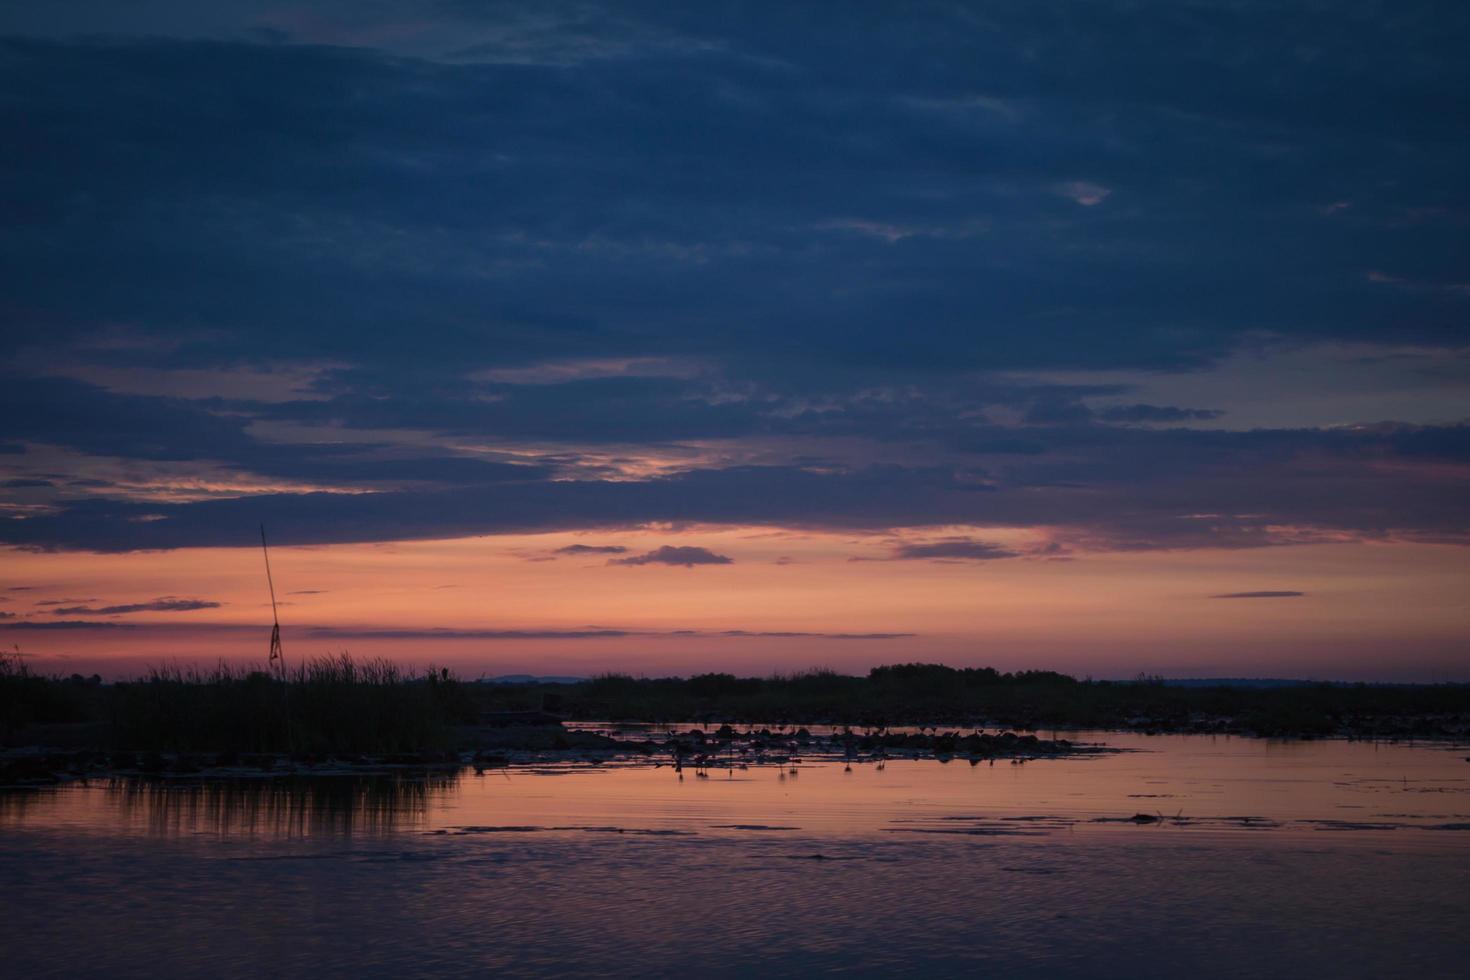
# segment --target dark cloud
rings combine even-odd
[[[590,639],[650,635],[656,635],[648,632],[600,628],[561,630],[499,630],[449,629],[392,629],[313,627],[304,631],[313,636],[332,638],[415,639],[539,640],[544,639]]]
[[[762,2],[719,11],[663,4],[434,4],[406,41],[377,5],[348,4],[311,29],[249,4],[199,20],[164,5],[134,20],[71,5],[0,14],[0,121],[16,150],[0,158],[3,455],[0,542],[30,548],[129,549],[248,544],[262,520],[283,545],[704,521],[851,528],[1048,525],[1072,548],[1246,547],[1334,535],[1465,542],[1470,429],[1450,415],[1437,424],[1224,430],[1232,415],[1136,390],[1136,379],[1210,369],[1269,340],[1278,350],[1363,349],[1365,360],[1424,350],[1425,371],[1462,392],[1466,189],[1470,11],[1426,0],[1338,5],[1103,0],[1097,3],[807,7]],[[1356,383],[1327,359],[1305,372],[1345,403],[1343,424],[1397,417],[1358,411]],[[1077,370],[1109,372],[1106,384],[1057,380]],[[198,372],[254,382],[212,387]]]
[[[88,454],[165,463],[216,462],[262,476],[312,481],[325,484],[366,486],[403,483],[450,483],[469,485],[545,478],[551,471],[544,466],[444,454],[386,455],[383,443],[330,441],[285,444],[257,439],[248,432],[253,416],[232,406],[168,397],[120,394],[92,385],[64,379],[9,377],[0,386],[0,408],[12,422],[16,435],[40,443],[66,446]],[[395,423],[383,418],[359,418],[360,424],[419,425],[426,421],[405,416]],[[341,419],[317,415],[314,409],[290,420],[299,423],[330,423]],[[75,485],[109,487],[107,481],[73,481]],[[270,409],[262,404],[255,416],[268,418]]]
[[[4,611],[0,611],[0,620],[5,620],[12,619],[16,618],[16,614]]]
[[[901,545],[893,550],[893,560],[965,560],[984,561],[1019,557],[1021,553],[996,544],[970,539],[950,539],[942,541]]]
[[[688,567],[699,565],[727,565],[733,563],[733,559],[713,552],[703,547],[685,546],[664,546],[640,555],[609,560],[609,564],[634,566],[655,564]]]
[[[1093,412],[1085,405],[1077,401],[1059,396],[1050,396],[1038,400],[1029,407],[1025,413],[1024,421],[1030,425],[1061,425],[1083,423],[1092,418]]]
[[[556,549],[556,554],[575,555],[591,555],[624,554],[629,550],[622,546],[594,546],[576,544]]]
[[[797,638],[810,637],[845,640],[889,640],[915,637],[919,634],[911,633],[818,633],[792,631],[764,631],[726,630],[711,635],[734,637]]]
[[[52,610],[52,615],[118,615],[142,612],[164,612],[189,611],[221,607],[221,603],[214,601],[165,597],[147,602],[110,605],[99,607],[76,606],[59,608]]]
[[[254,546],[262,522],[281,544],[314,544],[692,522],[778,525],[861,530],[950,525],[1053,527],[1064,545],[1087,548],[1244,547],[1324,539],[1341,532],[1367,538],[1465,541],[1466,514],[1462,467],[1470,458],[1470,426],[1368,426],[1336,430],[1216,431],[1089,426],[1047,426],[1030,452],[971,456],[971,465],[784,465],[699,468],[652,479],[566,479],[407,489],[368,493],[268,493],[180,502],[88,498],[59,499],[51,512],[0,523],[0,542],[31,548],[90,548],[109,551],[210,545]]]
[[[1276,15],[1219,8],[1193,19],[1159,4],[1147,16],[1096,5],[1067,31],[1045,15],[997,9],[987,29],[933,11],[809,23],[770,6],[741,18],[683,22],[677,32],[711,39],[704,46],[565,65],[411,60],[359,48],[196,41],[9,41],[5,67],[11,130],[45,152],[10,157],[17,292],[9,301],[37,312],[18,338],[112,314],[142,324],[207,322],[222,330],[172,348],[170,358],[257,357],[264,340],[283,356],[340,356],[349,341],[375,367],[459,364],[470,348],[507,364],[566,354],[712,352],[752,365],[947,371],[968,367],[1200,363],[1258,328],[1316,335],[1375,333],[1387,309],[1419,337],[1451,338],[1454,297],[1377,289],[1360,271],[1413,258],[1416,281],[1448,278],[1453,268],[1431,250],[1459,196],[1460,149],[1447,150],[1439,134],[1463,103],[1454,24],[1439,10],[1434,31],[1326,16],[1312,19],[1322,42],[1311,60],[1275,42]],[[1095,207],[1080,206],[1064,189],[1083,182],[1113,191]],[[1349,211],[1324,218],[1321,206],[1351,199]],[[67,212],[70,191],[91,202],[79,215]],[[65,290],[68,277],[86,277],[96,291]],[[796,44],[814,29],[831,45]],[[738,342],[759,322],[761,345]],[[192,103],[173,97],[182,86],[201,93]]]
[[[1115,406],[1100,410],[1096,414],[1098,418],[1111,422],[1145,422],[1172,423],[1216,419],[1225,413],[1218,410],[1180,408],[1172,406],[1159,406],[1147,404],[1135,404],[1133,405]]]
[[[1209,598],[1216,599],[1246,599],[1269,598],[1282,598],[1301,597],[1307,594],[1300,591],[1253,591],[1249,592],[1230,593],[1213,595]]]
[[[58,631],[92,629],[135,629],[135,624],[107,621],[67,620],[57,620],[35,621],[28,620],[16,622],[0,624],[0,629]]]

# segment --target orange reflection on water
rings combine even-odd
[[[823,838],[916,833],[1007,837],[1154,832],[1290,835],[1348,831],[1361,835],[1421,836],[1426,846],[1459,846],[1470,827],[1470,766],[1447,746],[1095,733],[1079,737],[1125,751],[1102,755],[1033,760],[1024,764],[896,759],[852,764],[828,758],[777,765],[712,767],[704,777],[689,766],[679,774],[670,765],[561,763],[518,766],[474,776],[417,778],[411,774],[239,780],[225,783],[98,783],[9,798],[0,808],[0,825],[60,828],[84,833],[241,836],[276,839],[394,833],[601,833],[707,835],[753,834]],[[1127,822],[1138,813],[1156,818],[1148,823]]]

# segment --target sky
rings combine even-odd
[[[756,673],[920,660],[1099,676],[1267,676],[1470,681],[1470,60],[1470,7],[1454,1],[1114,0],[747,4],[77,0],[0,7],[0,641],[43,670],[127,676],[162,661],[264,660],[271,619],[259,534],[268,533],[287,659],[345,651],[480,674]]]

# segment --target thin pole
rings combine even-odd
[[[265,531],[262,523],[260,530],[265,565],[272,604],[273,620],[273,626],[270,643],[269,662],[273,664],[279,661],[279,668],[283,675],[285,670],[284,658],[280,635],[280,628],[278,618],[277,603],[270,566]]]
[[[276,668],[281,682],[281,717],[284,725],[287,753],[294,753],[294,736],[289,703],[289,687],[280,635],[276,595],[275,595],[264,526],[262,522],[260,529],[263,553],[272,604],[273,622],[270,644],[269,663]]]

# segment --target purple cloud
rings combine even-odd
[[[117,622],[78,620],[61,620],[57,621],[21,621],[0,625],[0,629],[61,631],[76,629],[134,629],[137,625]]]
[[[1160,406],[1148,404],[1135,404],[1115,406],[1099,410],[1096,414],[1098,418],[1110,422],[1135,423],[1169,423],[1216,419],[1224,414],[1221,410],[1183,408],[1172,406]]]
[[[1303,597],[1306,593],[1299,591],[1249,591],[1214,595],[1209,598],[1216,599],[1246,599]]]
[[[951,539],[932,543],[903,545],[895,549],[891,560],[951,560],[984,561],[1019,557],[1020,553],[996,544],[972,539]]]
[[[188,611],[220,607],[221,603],[214,601],[163,597],[149,602],[111,605],[99,607],[71,606],[52,609],[52,615],[117,615],[141,612],[161,612]]]
[[[724,565],[733,564],[733,560],[727,556],[714,553],[702,547],[682,546],[663,546],[655,550],[641,555],[611,560],[608,564],[623,565],[644,565],[657,564],[675,566],[692,567],[696,565]]]

